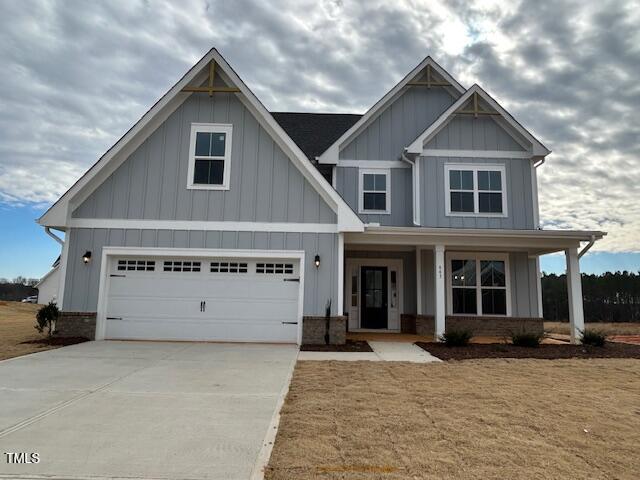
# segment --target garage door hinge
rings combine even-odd
[[[126,275],[118,274],[110,274],[110,277],[119,277],[123,278],[127,276]]]
[[[284,278],[286,279],[282,279],[286,282],[300,282],[300,278]]]
[[[122,320],[122,317],[106,317],[107,320]]]
[[[280,323],[285,324],[296,325],[299,323],[297,322],[290,322],[284,321]]]

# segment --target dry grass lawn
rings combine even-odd
[[[589,329],[598,330],[610,335],[636,335],[640,334],[640,323],[587,323],[584,328]],[[557,334],[563,334],[570,335],[569,322],[544,322],[544,328],[545,332]]]
[[[637,479],[640,471],[640,360],[617,359],[579,360],[496,360],[492,359],[422,365],[390,362],[298,362],[282,414],[279,430],[266,476],[268,480],[342,479]]]
[[[14,302],[0,301],[0,360],[32,353],[58,347],[39,344],[20,344],[23,342],[42,338],[42,334],[38,333],[34,327],[35,323],[35,316],[37,311],[42,305]]]

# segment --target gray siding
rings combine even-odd
[[[512,317],[538,317],[537,287],[538,289],[536,263],[535,259],[529,259],[527,254],[522,252],[511,252],[509,256]],[[434,315],[434,285],[433,252],[425,249],[422,253],[422,277],[423,293],[422,297],[423,313],[429,315]],[[448,296],[448,287],[446,289]]]
[[[523,147],[503,128],[499,125],[492,118],[484,117],[475,118],[468,115],[457,115],[451,119],[447,125],[427,144],[425,148],[434,149],[492,150],[509,151],[524,151]]]
[[[251,232],[188,231],[120,229],[73,229],[68,236],[70,243],[63,307],[64,311],[96,311],[97,305],[102,250],[103,246],[118,246],[176,248],[228,248],[276,250],[305,250],[304,315],[323,315],[327,300],[331,298],[334,312],[337,305],[337,258],[338,240],[336,234]],[[92,261],[86,265],[82,262],[82,254],[88,250],[92,252]],[[314,257],[317,253],[321,256],[321,266],[317,269],[314,264]]]
[[[153,219],[168,220],[296,222],[335,223],[336,215],[240,101],[232,94],[217,94],[212,99],[206,95],[192,95],[94,192],[72,213],[75,218]],[[187,190],[187,172],[191,123],[233,123],[230,186],[229,191],[199,190]]]
[[[361,220],[366,223],[378,223],[391,226],[409,226],[413,224],[412,180],[410,168],[391,168],[391,175],[391,205],[390,214],[358,214]],[[336,167],[336,189],[356,214],[358,210],[359,179],[357,167]]]
[[[420,214],[422,227],[480,228],[515,229],[534,229],[534,208],[531,178],[532,172],[532,167],[530,159],[505,159],[434,157],[420,157],[420,185],[421,205]],[[502,218],[488,217],[473,217],[447,216],[445,204],[445,188],[444,167],[446,163],[459,163],[480,164],[485,163],[505,165],[507,196],[507,217]]]
[[[345,250],[345,259],[347,258],[398,259],[403,259],[403,313],[412,314],[416,314],[416,264],[415,251],[369,251]]]
[[[456,100],[443,88],[408,87],[406,91],[402,94],[340,152],[340,159],[359,160],[395,160],[399,158],[403,150],[414,140],[448,108]]]

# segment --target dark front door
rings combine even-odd
[[[361,269],[362,300],[361,298],[361,328],[380,329],[385,329],[388,327],[387,290],[387,267],[369,267],[363,266]]]

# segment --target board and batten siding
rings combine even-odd
[[[484,117],[475,118],[469,115],[456,115],[426,144],[425,148],[430,149],[490,150],[507,151],[526,151],[523,147],[503,128],[492,118]]]
[[[233,94],[217,94],[212,98],[206,95],[192,95],[116,169],[117,170],[72,213],[75,218],[143,219],[166,220],[284,222],[336,223],[336,215],[244,105]],[[218,123],[233,124],[229,190],[199,190],[187,189],[187,178],[191,123]]]
[[[102,248],[106,246],[120,247],[196,248],[227,249],[292,250],[305,250],[304,281],[304,315],[324,315],[326,302],[331,298],[334,315],[337,306],[338,234],[263,232],[149,230],[131,229],[73,229],[68,233],[69,248],[64,298],[62,308],[67,311],[95,312],[97,307]],[[82,256],[85,251],[92,251],[92,261],[87,264],[83,263]],[[317,269],[314,263],[314,258],[317,253],[321,258],[321,265]]]
[[[538,286],[536,260],[530,259],[526,252],[510,252],[509,256],[511,299],[511,316],[516,317],[539,317],[537,294]],[[434,269],[433,250],[421,250],[422,274],[422,310],[425,315],[434,315]],[[448,286],[444,290],[448,293]],[[449,264],[445,268],[450,269]]]
[[[441,157],[419,157],[420,167],[420,197],[421,205],[420,214],[422,227],[478,228],[517,229],[535,229],[534,216],[534,206],[532,186],[532,168],[531,160],[518,158],[510,159],[475,158]],[[507,217],[458,216],[446,216],[445,193],[445,164],[482,164],[501,165],[505,167],[507,198]]]
[[[413,205],[412,194],[412,176],[410,168],[390,168],[391,177],[390,190],[390,214],[359,214],[359,169],[355,167],[336,167],[335,187],[338,192],[364,223],[377,223],[388,226],[412,226]]]
[[[408,87],[405,91],[340,151],[339,158],[351,160],[397,160],[405,148],[413,141],[447,109],[456,99],[443,88],[436,87],[429,89],[422,87]]]

